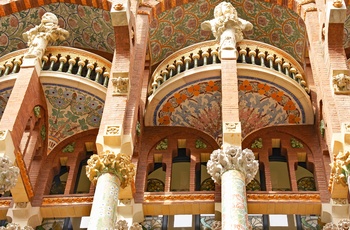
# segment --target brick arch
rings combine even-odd
[[[0,5],[0,17],[6,16],[14,13],[33,8],[39,7],[45,5],[47,5],[58,2],[57,0],[16,0]],[[79,5],[88,6],[96,8],[98,8],[109,11],[111,7],[111,2],[107,0],[60,0],[59,2],[64,3],[78,4]]]

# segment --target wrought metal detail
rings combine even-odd
[[[215,185],[214,181],[210,178],[205,179],[201,184],[200,189],[202,191],[215,191]]]
[[[160,180],[155,178],[152,178],[147,180],[147,192],[163,192],[164,190],[164,182]]]
[[[315,181],[313,177],[304,177],[302,178],[297,181],[298,191],[316,191]]]

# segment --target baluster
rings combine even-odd
[[[68,62],[69,63],[69,67],[67,73],[72,73],[73,66],[76,64],[76,60],[72,58],[70,58]]]
[[[53,71],[53,67],[55,63],[55,61],[56,63],[58,59],[57,56],[52,55],[50,58],[51,63],[50,64],[49,71]]]
[[[167,79],[167,76],[169,72],[167,70],[163,70],[161,74],[163,77],[163,81],[164,83]]]
[[[297,75],[296,73],[296,80],[300,85],[301,80],[303,80],[303,79],[302,75],[298,73]]]
[[[4,65],[0,65],[0,77],[3,76],[5,68]]]
[[[300,84],[304,89],[307,85],[305,80],[301,80],[300,83]]]
[[[153,89],[152,94],[155,93],[156,90],[158,85],[156,81],[153,81],[152,86]]]
[[[211,54],[213,58],[213,64],[216,64],[217,62],[218,55],[218,51],[214,50],[211,52]]]
[[[292,76],[291,75],[292,79],[296,80],[296,72],[297,72],[295,68],[293,67],[289,69],[291,70],[290,71]]]
[[[194,68],[198,67],[198,61],[200,57],[201,56],[197,53],[193,55],[194,64]]]
[[[160,87],[163,82],[162,83],[163,77],[160,75],[158,75],[155,80],[157,83],[158,89]]]
[[[191,58],[187,56],[187,58],[186,56],[184,60],[185,62],[185,71],[189,69],[189,64],[191,60]]]
[[[291,76],[289,74],[290,64],[286,62],[283,63],[283,68],[285,71],[285,76],[286,74],[289,78]]]
[[[91,77],[91,73],[94,68],[94,64],[88,63],[87,67],[88,69],[87,73],[85,77],[85,78],[90,79],[91,79],[90,75]]]
[[[14,65],[15,64],[13,69],[12,72],[13,73],[18,73],[19,71],[20,66],[22,63],[23,62],[19,59],[17,59],[14,61]]]
[[[260,52],[259,50],[258,57],[260,58],[261,66],[264,67],[265,67],[264,58],[265,60],[265,53],[264,52]]]
[[[4,75],[8,75],[10,73],[10,69],[13,67],[13,63],[11,62],[6,62],[5,65],[6,69],[5,67],[5,71]]]
[[[103,86],[106,87],[108,86],[109,76],[109,72],[105,72],[103,73],[104,79]]]
[[[267,56],[267,60],[269,61],[269,65],[270,69],[273,69],[275,67],[273,66],[274,56],[270,54]]]
[[[63,71],[63,67],[66,62],[67,62],[67,58],[62,56],[62,57],[59,58],[60,63],[58,71],[61,72]]]
[[[282,73],[282,69],[281,65],[282,63],[282,59],[278,58],[275,60],[275,63],[277,63],[278,69],[278,71]]]
[[[209,53],[206,51],[202,53],[203,60],[203,64],[204,66],[207,65],[207,60],[209,56]]]
[[[180,60],[177,60],[176,63],[177,69],[177,73],[178,75],[181,71],[181,68],[183,64],[184,63]]]
[[[173,77],[175,74],[174,75],[175,66],[172,64],[168,66],[169,72],[169,78]]]
[[[49,59],[48,60],[48,56],[44,55],[42,58],[42,64],[41,68],[43,69],[45,65]]]
[[[95,81],[95,82],[99,83],[101,74],[103,71],[103,69],[102,68],[97,66],[95,69],[96,74]]]
[[[242,63],[246,63],[246,56],[247,52],[246,49],[242,49],[239,51],[239,55],[242,56]]]
[[[81,60],[78,62],[79,69],[78,67],[78,70],[77,75],[81,75],[80,76],[82,75],[82,70],[85,65],[85,62]]]
[[[255,60],[256,52],[252,50],[250,51],[249,51],[248,55],[250,56],[252,64],[255,64]]]

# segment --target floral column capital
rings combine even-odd
[[[254,153],[250,149],[246,149],[242,150],[241,148],[234,146],[227,146],[222,149],[214,150],[210,157],[210,159],[207,164],[208,173],[211,175],[214,182],[219,183],[221,182],[221,177],[223,173],[229,170],[235,170],[239,171],[245,175],[245,183],[248,184],[255,176],[259,167],[258,161],[255,158]]]
[[[13,164],[10,160],[6,155],[0,155],[0,194],[3,194],[11,189],[16,185],[18,176],[19,174],[19,169],[18,167],[13,165]]]
[[[127,187],[132,181],[135,174],[135,169],[134,165],[131,161],[130,156],[122,153],[116,154],[110,151],[106,151],[99,155],[95,154],[91,156],[87,163],[86,170],[86,174],[91,182],[96,183],[99,176],[105,173],[110,173],[116,175],[120,180],[121,184],[121,188]]]

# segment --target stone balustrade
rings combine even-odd
[[[70,74],[92,80],[106,87],[108,86],[108,84],[111,62],[95,54],[83,50],[67,47],[48,47],[42,59],[41,67],[43,71],[52,71]],[[24,55],[28,49],[15,51],[0,58],[0,78],[12,74],[18,73],[22,64]]]
[[[268,44],[249,40],[243,40],[237,44],[237,62],[240,63],[253,65],[258,68],[268,68],[287,76],[296,81],[308,94],[310,90],[304,77],[305,75],[302,66],[290,55],[284,51]],[[215,41],[206,41],[185,48],[172,54],[163,61],[159,65],[152,74],[152,79],[149,86],[149,95],[153,94],[160,88],[163,83],[181,73],[193,68],[220,63],[218,55],[219,44]]]

